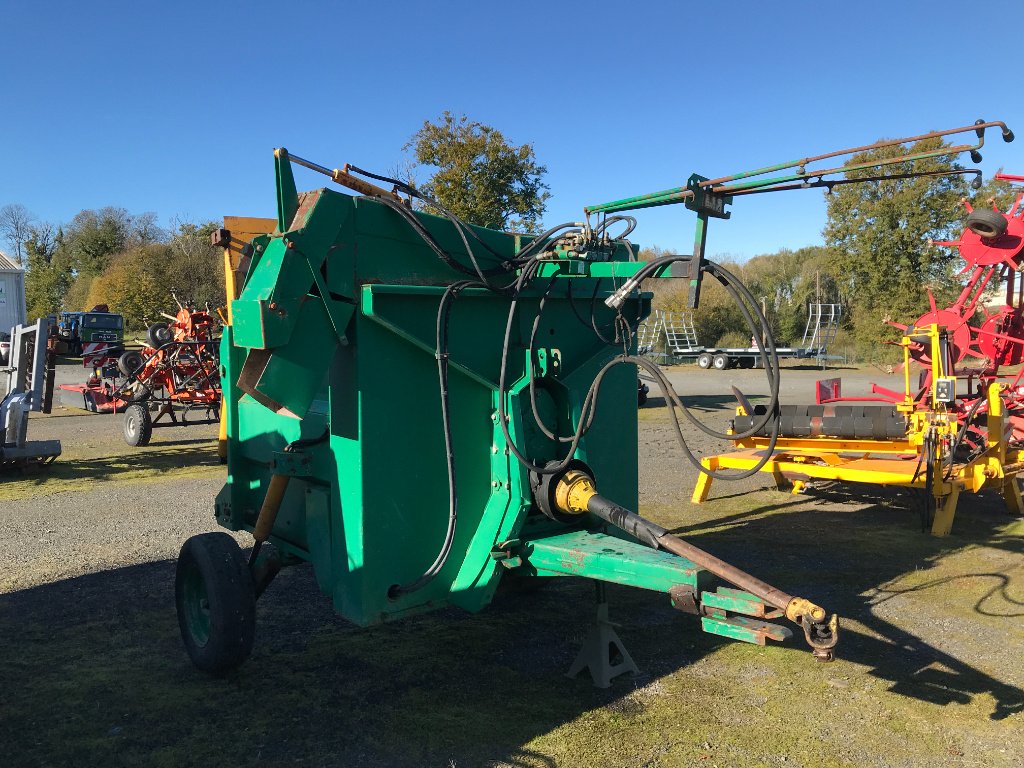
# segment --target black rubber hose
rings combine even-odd
[[[449,515],[444,541],[434,561],[419,578],[404,585],[393,585],[387,593],[393,599],[424,587],[435,578],[447,562],[454,540],[458,515],[458,503],[455,459],[452,442],[451,419],[448,385],[448,346],[451,309],[460,291],[472,287],[483,287],[480,283],[461,281],[448,286],[440,300],[436,321],[436,351],[443,431],[444,436],[449,494]]]

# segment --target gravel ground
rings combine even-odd
[[[952,537],[937,540],[920,532],[916,499],[867,487],[822,487],[800,497],[776,491],[762,475],[734,484],[716,483],[709,504],[689,505],[695,473],[682,458],[656,392],[640,412],[641,512],[704,548],[784,588],[799,589],[844,617],[844,638],[835,664],[815,665],[799,642],[764,650],[696,633],[692,618],[669,610],[659,594],[610,589],[614,621],[643,674],[603,692],[562,676],[592,619],[590,588],[574,579],[560,580],[531,600],[496,605],[477,618],[447,611],[368,630],[353,629],[334,614],[306,568],[287,569],[260,602],[257,648],[248,664],[227,680],[211,680],[193,671],[180,647],[173,607],[173,560],[185,537],[216,529],[211,504],[223,481],[213,426],[158,430],[148,449],[128,449],[120,439],[120,418],[59,409],[49,416],[33,415],[29,437],[64,439],[64,456],[47,471],[0,481],[0,675],[10,695],[0,698],[1,765],[231,765],[526,766],[1013,766],[1024,764],[1024,673],[1020,672],[1022,524],[1008,521],[997,499],[973,496],[961,505]],[[669,369],[674,386],[713,427],[723,428],[734,402],[730,384],[752,397],[767,394],[762,371],[712,371]],[[787,367],[783,374],[783,402],[810,402],[820,371]],[[846,393],[866,393],[872,380],[897,388],[882,372],[842,370]],[[688,428],[691,447],[700,455],[729,448]],[[82,370],[64,366],[59,376],[78,381]]]

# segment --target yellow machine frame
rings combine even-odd
[[[987,386],[987,438],[985,451],[967,462],[954,464],[949,473],[947,453],[959,428],[955,414],[949,414],[937,395],[938,386],[955,387],[955,379],[945,368],[945,340],[938,326],[910,329],[902,340],[904,360],[904,399],[896,408],[907,414],[908,428],[905,440],[846,439],[833,437],[778,437],[771,459],[759,471],[772,473],[778,488],[802,493],[808,480],[814,479],[926,488],[931,476],[931,494],[936,502],[931,534],[942,537],[950,533],[961,491],[976,493],[986,488],[999,489],[1011,514],[1024,515],[1024,501],[1015,477],[1022,468],[1018,449],[1010,448],[1001,392],[1005,386],[995,381]],[[910,385],[910,340],[927,335],[931,343],[932,379],[927,408],[915,401]],[[734,441],[742,451],[702,458],[702,466],[709,471],[724,469],[750,470],[762,459],[770,441],[767,437],[750,437]],[[707,501],[714,478],[701,472],[691,500],[694,504]],[[932,471],[927,473],[924,464],[927,444],[934,445]],[[736,415],[751,415],[740,405]]]

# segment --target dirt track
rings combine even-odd
[[[158,430],[150,447],[138,452],[121,443],[119,417],[60,412],[33,420],[31,437],[65,439],[65,456],[46,473],[0,483],[0,676],[8,694],[0,698],[0,733],[5,765],[181,765],[536,766],[1016,766],[1024,764],[1024,676],[1019,663],[1022,646],[1021,523],[1009,521],[997,499],[969,497],[962,505],[951,538],[921,535],[918,499],[911,495],[832,485],[798,497],[771,489],[760,477],[732,485],[717,484],[707,506],[689,505],[694,475],[679,456],[663,410],[643,408],[640,422],[641,511],[685,538],[783,587],[800,591],[844,616],[844,635],[835,664],[820,665],[796,641],[764,650],[698,633],[694,619],[671,610],[662,595],[611,588],[612,618],[643,673],[603,691],[563,676],[593,617],[591,590],[585,583],[562,579],[537,594],[502,601],[476,617],[449,610],[368,630],[354,629],[335,615],[305,567],[285,571],[260,603],[256,651],[244,668],[220,681],[196,673],[180,646],[173,604],[173,558],[185,536],[215,528],[211,503],[224,478],[215,454],[215,427]],[[729,382],[756,396],[759,372],[702,372],[690,369],[670,373],[680,392],[720,428],[732,403]],[[783,395],[790,402],[810,400],[816,371],[786,371]],[[842,372],[860,387],[885,374]],[[722,447],[694,438],[697,452]]]

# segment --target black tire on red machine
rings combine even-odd
[[[240,665],[250,656],[255,636],[255,593],[252,576],[243,552],[232,537],[222,531],[191,536],[182,547],[176,564],[175,597],[180,631],[187,653],[197,668],[215,675],[222,674]]]
[[[728,355],[724,354],[718,354],[714,356],[712,363],[713,367],[717,370],[726,370],[730,365],[731,361]]]
[[[123,432],[124,438],[127,444],[134,447],[138,447],[148,445],[152,436],[152,418],[148,410],[144,405],[132,404],[125,409]]]
[[[700,368],[705,369],[710,367],[713,359],[711,354],[706,352],[700,354],[697,358],[696,363]]]
[[[145,359],[139,350],[130,350],[125,352],[118,358],[117,363],[118,370],[125,376],[131,376],[141,369],[145,363]]]
[[[147,342],[151,348],[157,349],[173,340],[173,333],[170,329],[167,323],[156,323],[149,326],[147,330]]]
[[[1007,230],[1008,222],[1005,216],[1000,212],[987,208],[975,208],[968,216],[966,222],[968,228],[975,234],[984,239],[993,239],[1002,236]]]

